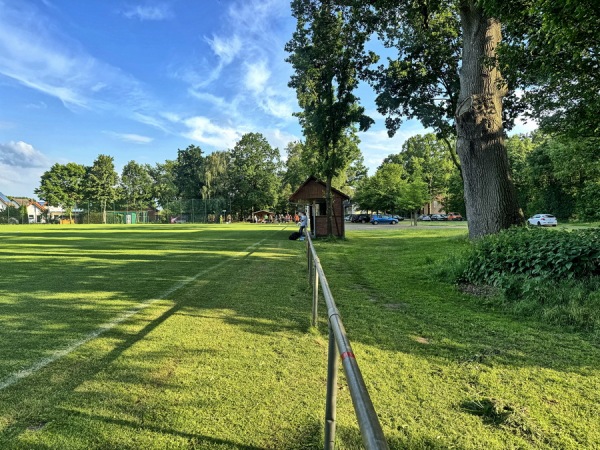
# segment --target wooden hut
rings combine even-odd
[[[302,204],[308,206],[309,229],[312,235],[316,237],[327,236],[326,186],[325,182],[318,180],[312,175],[289,197],[290,202]],[[333,207],[333,235],[340,237],[345,237],[344,208],[344,203],[349,201],[349,196],[338,190],[332,187]]]

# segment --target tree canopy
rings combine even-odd
[[[328,234],[333,235],[332,214],[333,210],[331,189],[333,178],[339,175],[356,157],[356,140],[353,136],[353,128],[357,123],[363,131],[374,121],[364,114],[364,108],[360,106],[354,92],[359,82],[358,74],[361,67],[366,67],[372,60],[370,56],[362,53],[362,48],[367,36],[364,31],[348,24],[348,9],[340,6],[333,0],[293,0],[292,13],[297,20],[296,30],[285,48],[290,54],[287,60],[295,70],[288,85],[296,90],[298,102],[303,111],[294,114],[299,118],[307,144],[315,153],[316,175],[322,175],[326,180],[327,226]]]
[[[496,49],[501,40],[501,23],[493,16],[487,13],[476,0],[449,0],[414,2],[340,0],[340,3],[352,5],[353,18],[351,22],[357,30],[376,30],[385,44],[397,51],[397,59],[389,59],[388,65],[362,70],[378,91],[378,103],[380,111],[388,115],[385,123],[392,134],[400,125],[404,117],[418,118],[423,125],[434,127],[439,137],[449,140],[453,125],[456,132],[456,149],[464,182],[464,192],[469,218],[469,235],[474,238],[493,233],[523,221],[517,202],[516,193],[510,177],[504,138],[506,118],[504,104],[511,93],[507,90],[497,64],[489,63],[496,60]]]
[[[118,199],[118,191],[117,187],[119,175],[115,172],[114,162],[114,158],[110,156],[101,154],[97,157],[92,166],[88,168],[85,181],[86,198],[92,199],[100,203],[102,214],[102,221],[106,224],[106,214],[107,204]]]
[[[594,0],[480,0],[487,11],[503,23],[503,41],[498,48],[498,59],[508,85],[513,89],[521,89],[523,93],[518,100],[522,112],[538,122],[545,132],[560,133],[575,136],[596,137],[600,131],[600,60],[600,39],[597,31],[600,27],[600,3]]]
[[[278,200],[279,184],[278,173],[281,165],[279,151],[271,146],[263,135],[259,133],[246,133],[230,151],[229,184],[233,204],[244,214],[248,214],[253,210],[274,206]]]
[[[56,163],[51,168],[42,175],[39,188],[35,189],[35,193],[38,195],[50,205],[62,205],[69,216],[70,220],[72,217],[72,210],[84,196],[84,178],[86,170],[84,166],[72,162],[65,164]]]

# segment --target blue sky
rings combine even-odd
[[[90,166],[99,154],[113,155],[118,173],[129,160],[150,164],[176,158],[177,150],[192,144],[200,146],[206,153],[231,148],[245,132],[260,132],[282,152],[287,143],[302,138],[302,132],[292,112],[298,110],[295,92],[286,86],[293,69],[285,60],[284,46],[296,26],[286,0],[0,0],[0,191],[8,195],[33,197],[41,175],[55,163],[74,162]],[[367,111],[378,122],[368,133],[361,133],[361,149],[371,173],[387,155],[398,152],[406,138],[424,131],[418,123],[408,121],[392,140],[387,137],[382,117],[375,112],[371,88],[363,86],[358,93]]]

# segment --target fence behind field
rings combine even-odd
[[[337,375],[340,356],[344,369],[363,442],[367,450],[389,450],[388,446],[376,413],[345,331],[343,324],[309,233],[306,234],[308,269],[308,279],[311,286],[313,295],[312,304],[312,325],[317,326],[319,284],[321,286],[328,312],[329,334],[328,365],[325,429],[325,450],[333,450],[335,446],[336,418]]]

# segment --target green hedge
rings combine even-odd
[[[471,287],[467,291],[489,293],[486,289],[472,288],[473,285],[493,286],[495,294],[486,301],[501,305],[507,310],[521,317],[536,317],[545,322],[555,325],[565,325],[592,332],[600,340],[600,228],[571,231],[522,228],[515,228],[477,240],[467,252],[454,259],[446,268],[444,272],[466,287]]]
[[[515,228],[483,238],[475,243],[467,256],[467,261],[461,277],[461,281],[477,284],[486,284],[497,285],[506,275],[520,275],[530,278],[539,278],[552,280],[571,279],[580,279],[600,275],[600,227],[576,231],[549,230],[536,228]]]

